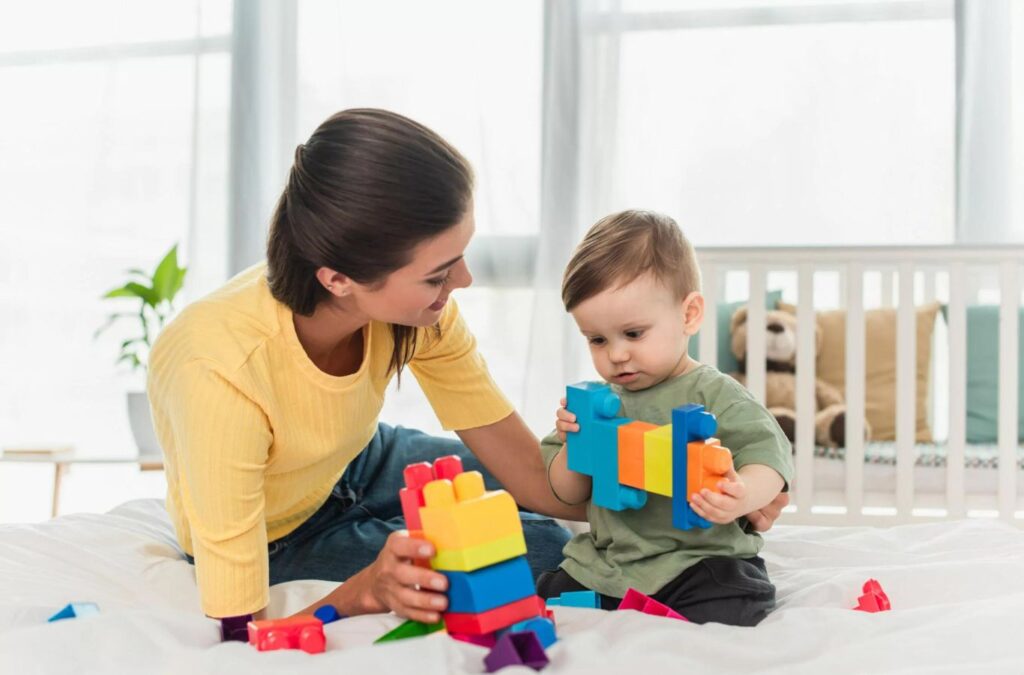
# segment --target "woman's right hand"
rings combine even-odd
[[[579,432],[579,426],[576,422],[576,415],[566,409],[567,400],[563,397],[560,401],[561,406],[556,413],[556,430],[559,438],[564,444],[566,441],[566,432]]]
[[[440,621],[442,612],[447,606],[447,597],[443,594],[448,585],[446,576],[428,568],[415,565],[415,561],[428,561],[434,554],[434,546],[427,540],[410,537],[408,531],[398,531],[390,535],[376,560],[365,570],[367,577],[363,600],[365,611],[370,613],[392,611],[402,617],[429,624]]]

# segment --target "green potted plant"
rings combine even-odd
[[[138,304],[135,311],[120,311],[110,314],[105,323],[96,332],[97,337],[120,320],[132,320],[137,330],[133,336],[122,340],[116,364],[127,364],[132,371],[141,371],[145,376],[149,351],[156,336],[174,312],[174,300],[183,285],[187,269],[178,265],[176,243],[162,259],[151,275],[139,269],[127,270],[128,280],[122,285],[107,292],[102,298],[120,302],[131,300]],[[147,395],[143,392],[127,392],[127,404],[131,429],[139,451],[140,459],[161,457],[161,451],[153,427]]]

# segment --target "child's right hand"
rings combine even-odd
[[[576,415],[566,409],[567,400],[563,397],[560,401],[561,406],[556,413],[556,430],[559,438],[564,444],[566,441],[566,432],[578,432],[580,427],[576,422]]]

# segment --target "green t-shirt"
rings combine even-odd
[[[589,503],[587,509],[590,532],[577,535],[565,546],[562,568],[583,585],[605,595],[622,597],[630,587],[649,595],[655,593],[684,570],[707,557],[749,558],[757,554],[763,546],[763,537],[750,529],[745,518],[723,525],[713,525],[708,529],[695,528],[685,531],[672,527],[672,498],[649,493],[646,505],[638,510],[613,511]],[[692,371],[645,390],[632,392],[612,384],[611,389],[622,399],[621,416],[658,425],[671,424],[671,409],[690,403],[701,404],[717,418],[717,438],[731,451],[736,469],[748,464],[762,464],[777,470],[788,487],[794,472],[790,443],[771,414],[737,381],[710,366],[700,365]],[[554,433],[543,439],[541,448],[546,464],[550,463],[563,445]]]

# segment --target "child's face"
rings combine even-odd
[[[681,301],[650,274],[646,274],[621,287],[607,289],[579,304],[571,313],[588,343],[595,368],[604,380],[634,391],[645,389],[686,371],[693,361],[687,356],[688,338],[698,330],[703,317],[703,297],[696,291]]]

